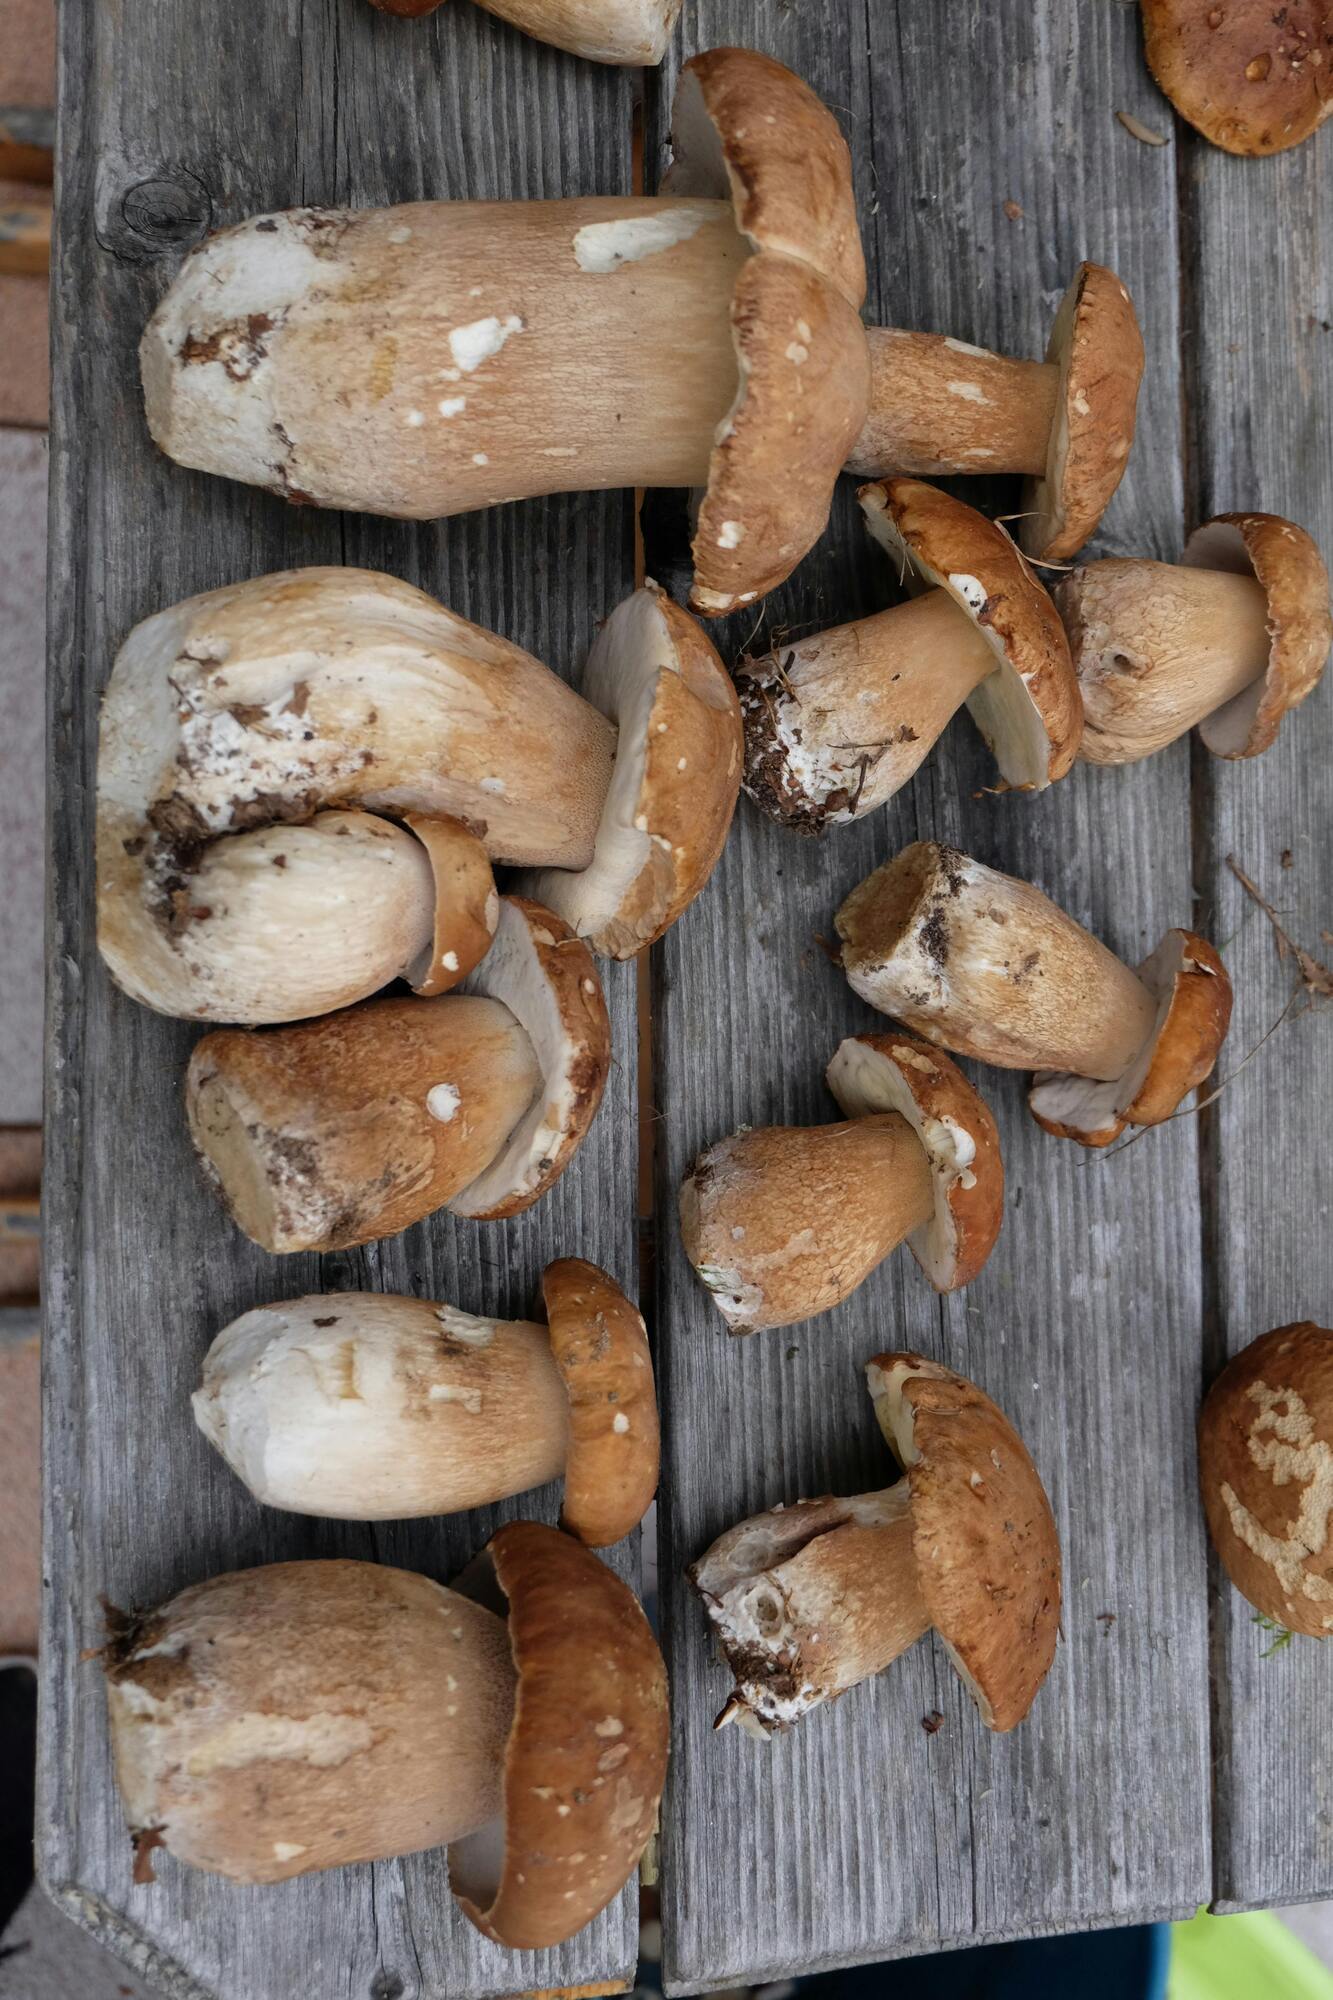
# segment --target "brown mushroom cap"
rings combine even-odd
[[[921,480],[898,478],[863,486],[859,496],[870,534],[885,548],[911,592],[943,589],[980,629],[995,650],[997,669],[967,695],[967,705],[998,763],[1006,787],[1038,790],[1066,774],[1075,758],[1083,725],[1082,703],[1066,636],[1055,606],[1005,532],[963,503]]]
[[[653,1829],[666,1769],[668,1738],[667,1682],[661,1655],[641,1608],[628,1587],[577,1541],[545,1526],[518,1521],[501,1528],[459,1586],[507,1602],[509,1635],[518,1678],[516,1709],[506,1752],[503,1825],[498,1842],[489,1831],[449,1846],[450,1876],[463,1912],[489,1939],[514,1949],[551,1946],[573,1935],[603,1909],[629,1878]]]
[[[1333,19],[1326,0],[1291,0],[1277,8],[1268,0],[1227,0],[1227,5],[1209,5],[1206,0],[1141,0],[1145,54],[1154,78],[1180,114],[1214,144],[1231,153],[1252,157],[1278,152],[1302,142],[1333,110]]]
[[[1048,1071],[1037,1073],[1028,1095],[1029,1110],[1047,1132],[1096,1148],[1112,1144],[1130,1124],[1149,1126],[1170,1118],[1184,1098],[1210,1074],[1229,1027],[1232,1005],[1231,982],[1219,954],[1209,942],[1187,931],[1173,928],[1137,970],[1138,977],[1158,1004],[1156,1027],[1134,1064],[1118,1078],[1105,1081]]]
[[[1267,598],[1270,649],[1266,674],[1199,724],[1199,732],[1210,751],[1233,759],[1254,756],[1271,746],[1284,713],[1304,700],[1318,682],[1333,643],[1333,615],[1330,611],[1328,573],[1314,541],[1303,529],[1278,516],[1261,513],[1233,513],[1216,516],[1192,534],[1180,559],[1184,566],[1254,576]],[[1333,74],[1333,44],[1328,69]]]
[[[480,962],[490,948],[499,918],[499,900],[487,850],[474,831],[461,820],[408,814],[404,821],[426,850],[432,870],[435,892],[434,936],[420,963],[408,968],[407,977],[417,995],[426,997],[449,991]]]
[[[1110,270],[1087,261],[1081,265],[1059,308],[1047,347],[1046,360],[1060,369],[1060,382],[1044,477],[1025,483],[1020,540],[1029,554],[1050,563],[1069,559],[1090,539],[1121,479],[1134,438],[1137,396],[1144,365],[1144,349],[1132,301],[1123,283]]]
[[[934,1216],[907,1236],[908,1246],[935,1289],[944,1293],[970,1283],[988,1259],[1003,1218],[1004,1175],[997,1128],[987,1105],[954,1063],[935,1048],[905,1035],[870,1035],[844,1039],[827,1067],[827,1082],[845,1115],[855,1118],[886,1112],[901,1114],[915,1130],[930,1162],[934,1194]]]
[[[1287,1630],[1323,1638],[1333,1626],[1333,1331],[1308,1321],[1280,1327],[1255,1340],[1231,1360],[1205,1397],[1199,1420],[1199,1467],[1203,1503],[1211,1537],[1231,1581],[1250,1603]]]
[[[870,390],[869,355],[859,315],[866,285],[847,147],[833,116],[806,84],[774,60],[750,49],[721,48],[696,56],[683,68],[673,109],[673,162],[663,190],[675,195],[732,199],[737,225],[754,248],[735,285],[731,313],[739,376],[736,401],[718,431],[694,541],[694,609],[716,616],[751,602],[786,577],[824,529],[835,480],[863,426]]]
[[[614,1281],[596,1265],[581,1259],[561,1259],[547,1266],[542,1282],[551,1349],[569,1397],[569,1429],[561,1524],[588,1546],[610,1546],[639,1524],[656,1490],[659,1470],[659,1425],[651,1359],[643,1318]]]
[[[911,1515],[920,1586],[927,1610],[988,1729],[1004,1732],[1026,1716],[1054,1658],[1060,1618],[1062,1558],[1046,1490],[1021,1439],[1002,1411],[969,1380],[914,1353],[881,1354],[867,1365],[867,1379],[881,1430],[906,1472],[911,1490]]]

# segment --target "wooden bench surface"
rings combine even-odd
[[[1129,771],[1082,768],[1041,797],[993,796],[985,750],[964,717],[888,810],[810,844],[742,808],[712,887],[654,953],[649,973],[656,1180],[655,1334],[666,1435],[658,1543],[675,1742],[660,1843],[665,1979],[676,1994],[934,1947],[1333,1894],[1333,1652],[1302,1640],[1276,1654],[1208,1557],[1195,1488],[1193,1425],[1201,1390],[1227,1354],[1282,1320],[1333,1313],[1333,1051],[1326,1014],[1297,1009],[1245,1065],[1294,988],[1268,923],[1225,865],[1234,854],[1300,942],[1326,958],[1333,785],[1326,686],[1263,759],[1231,766],[1186,742]],[[489,1946],[454,1911],[439,1853],[246,1891],[162,1861],[156,1888],[136,1888],[110,1769],[98,1669],[99,1597],[145,1604],[215,1571],[295,1555],[356,1554],[450,1576],[505,1513],[556,1514],[554,1491],[482,1515],[366,1528],[261,1510],[195,1432],[187,1400],[211,1334],[262,1298],[321,1288],[409,1289],[486,1313],[521,1315],[550,1257],[587,1254],[633,1286],[638,1261],[636,968],[607,967],[617,1066],[593,1135],[549,1199],[503,1226],[436,1220],[358,1253],[272,1261],[234,1232],[195,1177],[179,1097],[192,1029],[151,1015],[114,991],[94,949],[92,819],[97,699],[131,624],[188,593],[292,564],[342,562],[392,570],[574,674],[598,620],[635,583],[632,495],[574,496],[423,526],[306,510],[166,463],[145,434],[134,354],[141,329],[183,252],[208,229],[289,204],[632,192],[640,115],[645,185],[657,184],[678,61],[720,42],[759,46],[795,68],[834,106],[850,141],[871,276],[868,316],[1035,357],[1079,258],[1109,262],[1135,297],[1149,350],[1137,447],[1094,552],[1175,558],[1189,524],[1231,506],[1288,512],[1328,543],[1333,514],[1333,235],[1326,215],[1333,132],[1271,161],[1233,161],[1174,125],[1141,63],[1136,7],[897,0],[831,10],[786,0],[689,0],[669,63],[641,79],[576,61],[521,37],[459,0],[414,25],[346,0],[184,7],[164,0],[64,9],[52,467],[50,936],[46,1322],[46,1604],[40,1867],[62,1906],[172,1993],[230,2000],[452,2000],[632,1978],[638,1923],[633,1889],[564,1949],[520,1955]],[[1105,1156],[1046,1139],[1025,1115],[1019,1075],[983,1073],[1003,1134],[1010,1192],[1000,1245],[977,1283],[941,1301],[905,1254],[892,1258],[844,1308],[804,1327],[732,1340],[684,1261],[675,1227],[675,1187],[698,1148],[739,1125],[829,1118],[822,1068],[842,1034],[876,1025],[818,948],[842,895],[874,865],[916,837],[939,837],[1041,886],[1132,963],[1171,925],[1195,925],[1224,947],[1237,998],[1218,1102]],[[859,1366],[885,1346],[915,1346],[976,1378],[1016,1421],[1050,1487],[1065,1554],[1064,1644],[1030,1721],[1008,1738],[987,1736],[935,1641],[776,1742],[709,1729],[727,1683],[681,1570],[725,1524],[779,1500],[887,1483]],[[717,636],[728,657],[765,633],[817,629],[890,601],[895,584],[864,538],[846,480],[827,537],[782,591]],[[686,532],[680,495],[645,508],[646,568],[678,590]],[[1170,140],[1149,146],[1115,120],[1121,109]],[[1019,503],[1000,483],[968,496],[998,511]]]

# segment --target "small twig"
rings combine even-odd
[[[994,517],[996,524],[1010,541],[1020,561],[1034,582],[1040,583],[1040,579],[1033,574],[1034,567],[1069,572],[1077,567],[1075,563],[1054,561],[1032,557],[1019,545],[1006,524],[1011,521],[1034,517],[1037,510],[1026,510]]]
[[[1280,1625],[1278,1621],[1263,1613],[1257,1612],[1253,1614],[1251,1622],[1259,1626],[1261,1630],[1275,1634],[1272,1643],[1260,1652],[1259,1657],[1266,1660],[1289,1646],[1294,1636],[1293,1631]]]
[[[1299,970],[1301,986],[1314,997],[1333,1000],[1333,973],[1292,940],[1279,921],[1277,913],[1232,855],[1227,855],[1226,864],[1246,892],[1266,914],[1274,932],[1279,961],[1293,958]]]

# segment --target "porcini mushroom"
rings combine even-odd
[[[262,1032],[215,1030],[195,1045],[186,1079],[186,1117],[205,1172],[240,1229],[270,1252],[344,1248],[398,1232],[441,1207],[482,1220],[513,1215],[535,1202],[563,1172],[597,1111],[610,1062],[609,1024],[603,994],[587,949],[552,913],[520,898],[503,898],[494,946],[460,992],[431,999],[380,999],[313,1021]]]
[[[825,1076],[847,1122],[812,1128],[742,1129],[701,1154],[681,1188],[680,1217],[685,1252],[733,1334],[781,1326],[823,1313],[847,1298],[903,1240],[938,1292],[954,1290],[975,1278],[992,1249],[1002,1215],[1003,1172],[996,1128],[986,1105],[949,1058],[902,1034],[846,1038],[834,1054]]]
[[[967,1379],[914,1353],[888,1353],[871,1360],[865,1371],[878,1423],[905,1476],[886,1490],[845,1499],[802,1500],[751,1518],[723,1534],[687,1573],[705,1605],[736,1683],[714,1727],[737,1721],[762,1740],[883,1669],[934,1628],[988,1729],[1007,1732],[1026,1717],[1054,1657],[1060,1615],[1061,1567],[1058,1538],[1046,1492],[1020,1437],[998,1407]]]
[[[1256,1339],[1231,1360],[1205,1397],[1199,1421],[1199,1475],[1209,1533],[1231,1582],[1256,1609],[1287,1631],[1323,1639],[1333,1627],[1333,1331],[1308,1321],[1282,1326]]]
[[[258,1501],[300,1514],[363,1520],[450,1514],[493,1502],[564,1476],[564,1525],[590,1546],[613,1544],[638,1524],[656,1489],[660,1440],[651,1361],[642,1318],[609,1275],[580,1259],[549,1264],[542,1280],[547,1324],[484,1319],[426,1299],[356,1292],[306,1296],[252,1309],[220,1331],[208,1350],[192,1405],[198,1426]]]
[[[1225,4],[1208,4],[1208,0],[1141,0],[1145,53],[1152,75],[1180,115],[1214,144],[1230,153],[1253,157],[1282,151],[1305,140],[1333,110],[1333,11],[1326,0],[1287,0],[1276,8],[1267,0],[1225,0]]]
[[[104,698],[98,772],[99,945],[118,983],[160,1012],[256,1024],[308,1018],[366,997],[401,975],[427,995],[459,983],[488,950],[499,914],[490,861],[547,865],[549,894],[610,954],[651,943],[702,887],[724,840],[739,785],[739,721],[728,675],[699,626],[651,585],[633,594],[605,622],[590,653],[584,700],[539,661],[388,575],[345,569],[312,569],[257,578],[180,603],[138,625],[121,648]],[[680,796],[687,767],[692,823],[686,828]]]
[[[957,709],[966,701],[996,758],[1004,787],[1037,791],[1065,774],[1074,760],[1083,721],[1078,689],[1059,617],[1008,534],[937,487],[908,478],[862,487],[859,498],[871,536],[887,551],[912,594],[908,602],[739,663],[738,682],[745,732],[745,788],[763,811],[797,831],[812,833],[862,817],[892,797],[914,774]]]
[[[1044,1129],[1094,1147],[1110,1144],[1127,1126],[1161,1123],[1210,1072],[1229,1025],[1232,987],[1215,947],[1188,931],[1172,929],[1134,973],[1033,885],[1005,875],[937,842],[911,844],[865,879],[844,902],[836,917],[843,968],[855,992],[940,1048],[1000,1066],[1037,1069],[1028,1106]]]
[[[479,0],[487,11],[531,36],[586,59],[615,65],[654,66],[662,61],[682,0]],[[442,0],[371,0],[379,10],[392,15],[417,18],[434,12]]]
[[[1328,573],[1313,540],[1298,526],[1275,515],[1248,513],[1218,516],[1193,533],[1178,565],[1135,559],[1105,559],[1082,566],[1060,581],[1054,595],[1068,632],[1087,720],[1080,754],[1088,762],[1120,765],[1152,754],[1196,727],[1208,749],[1232,760],[1257,755],[1273,743],[1283,716],[1311,692],[1322,673],[1333,639]]]
[[[837,472],[850,460],[869,473],[921,470],[909,418],[929,375],[918,336],[889,337],[874,370],[860,313],[866,286],[847,147],[832,116],[803,81],[757,51],[717,48],[684,65],[673,109],[673,163],[660,195],[517,203],[420,202],[372,211],[301,209],[256,217],[211,237],[188,256],[145,330],[140,353],[148,425],[157,444],[177,461],[317,504],[428,519],[548,492],[636,486],[700,488],[692,606],[714,616],[750,603],[784,579],[824,529]],[[1128,295],[1111,275],[1086,265],[1058,318],[1050,362],[1027,371],[1046,387],[1028,451],[1008,455],[996,441],[993,374],[1023,368],[936,342],[945,359],[940,388],[951,423],[932,440],[931,468],[1042,473],[1025,532],[1037,555],[1066,555],[1082,543],[1120,475],[1130,443],[1141,348]]]
[[[103,1658],[116,1773],[136,1852],[136,1880],[152,1881],[152,1850],[240,1882],[270,1884],[312,1871],[448,1845],[451,1885],[466,1916],[496,1942],[518,1949],[557,1944],[580,1929],[624,1886],[650,1834],[665,1772],[667,1713],[663,1662],[642,1611],[627,1586],[571,1537],[527,1521],[504,1525],[452,1590],[416,1574],[359,1561],[294,1561],[211,1578],[148,1614],[115,1615]]]

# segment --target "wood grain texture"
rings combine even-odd
[[[129,1849],[111,1779],[99,1669],[79,1656],[100,1639],[99,1597],[145,1605],[216,1571],[305,1554],[372,1557],[448,1579],[505,1514],[555,1518],[557,1491],[457,1519],[365,1527],[306,1521],[258,1508],[194,1428],[187,1403],[207,1341],[235,1313],[275,1295],[364,1287],[412,1291],[485,1313],[524,1316],[549,1258],[584,1254],[634,1284],[634,971],[609,968],[616,1064],[599,1119],[579,1158],[546,1202],[508,1225],[429,1221],[400,1239],[341,1256],[271,1260],[239,1238],[196,1178],[179,1097],[192,1030],[139,1009],[111,987],[92,942],[92,804],[97,702],[117,647],[135,620],[192,592],[292,564],[347,561],[399,573],[568,672],[580,666],[596,621],[633,585],[630,507],[619,494],[534,503],[433,528],[293,510],[265,494],[185,472],[154,453],[143,425],[135,359],[138,334],[185,248],[209,227],[300,201],[363,204],[420,197],[534,196],[630,188],[630,80],[553,53],[463,5],[416,24],[382,16],[359,0],[279,0],[272,7],[182,10],[165,0],[115,0],[106,7],[64,9],[59,261],[54,308],[50,745],[52,763],[47,1216],[45,1700],[42,1729],[40,1867],[61,1905],[168,1993],[231,2000],[453,1999],[632,1977],[638,1940],[634,1886],[569,1947],[532,1955],[488,1944],[453,1909],[441,1852],[321,1875],[267,1890],[244,1889],[162,1862],[156,1888],[131,1887]],[[624,1544],[611,1558],[623,1575],[637,1571],[637,1548]]]
[[[914,837],[939,837],[1041,886],[1132,963],[1192,913],[1188,748],[1127,771],[1083,769],[1040,798],[985,796],[994,774],[968,719],[959,718],[907,791],[879,815],[808,844],[743,809],[715,884],[658,950],[655,1021],[661,1251],[658,1343],[667,1426],[662,1509],[663,1616],[674,1691],[674,1742],[662,1855],[666,1983],[674,1993],[849,1961],[1192,1910],[1209,1889],[1207,1605],[1191,1431],[1200,1383],[1201,1288],[1196,1121],[1179,1120],[1124,1153],[1098,1157],[1044,1137],[1024,1113],[1021,1077],[973,1070],[999,1119],[1010,1182],[1006,1222],[990,1266],[969,1290],[939,1302],[903,1252],[838,1311],[798,1328],[731,1340],[682,1256],[674,1220],[675,1187],[697,1150],[741,1123],[816,1121],[836,1115],[821,1073],[841,1034],[878,1027],[818,949],[842,896],[873,866]],[[1183,516],[1174,165],[1170,151],[1137,144],[1114,120],[1115,107],[1154,116],[1131,7],[958,7],[944,42],[931,0],[838,14],[742,0],[697,0],[684,23],[688,47],[754,40],[807,76],[838,111],[852,146],[872,277],[870,313],[1026,356],[1040,356],[1057,298],[1083,255],[1112,264],[1137,300],[1149,353],[1138,446],[1097,548],[1102,553],[1174,554]],[[937,1643],[928,1639],[883,1676],[769,1745],[709,1729],[727,1685],[681,1571],[725,1525],[780,1500],[883,1483],[891,1476],[859,1375],[865,1359],[887,1346],[914,1346],[976,1378],[1016,1422],[1049,1486],[1065,1553],[1064,1643],[1030,1720],[1007,1739],[987,1736]],[[766,609],[766,629],[819,627],[888,601],[894,584],[864,539],[845,490],[828,537]],[[648,543],[648,568],[679,584],[669,508],[660,511]],[[956,487],[996,511],[1018,506],[1015,486]],[[669,75],[653,95],[651,137],[660,163]],[[945,1725],[928,1736],[920,1720],[938,1708]],[[755,620],[732,626],[733,651]]]
[[[1290,153],[1266,160],[1235,160],[1192,138],[1181,141],[1186,288],[1190,317],[1191,525],[1223,510],[1257,506],[1305,524],[1329,556],[1333,516],[1333,250],[1319,217],[1333,171],[1333,133],[1327,131]],[[1291,1017],[1235,1077],[1206,1119],[1206,1380],[1211,1380],[1229,1356],[1274,1326],[1306,1317],[1333,1325],[1333,1153],[1328,1138],[1333,1097],[1333,1020],[1328,1003],[1309,1011],[1303,996]],[[1264,1659],[1272,1641],[1213,1562],[1215,1896],[1222,1909],[1304,1900],[1333,1890],[1333,1649],[1302,1638]],[[1291,964],[1279,962],[1270,925],[1225,865],[1231,854],[1277,910],[1289,935],[1326,964],[1333,962],[1333,773],[1328,754],[1333,688],[1327,677],[1265,755],[1227,763],[1194,747],[1198,880],[1207,926],[1226,946],[1237,998],[1226,1070],[1233,1070],[1278,1018],[1296,983]]]

